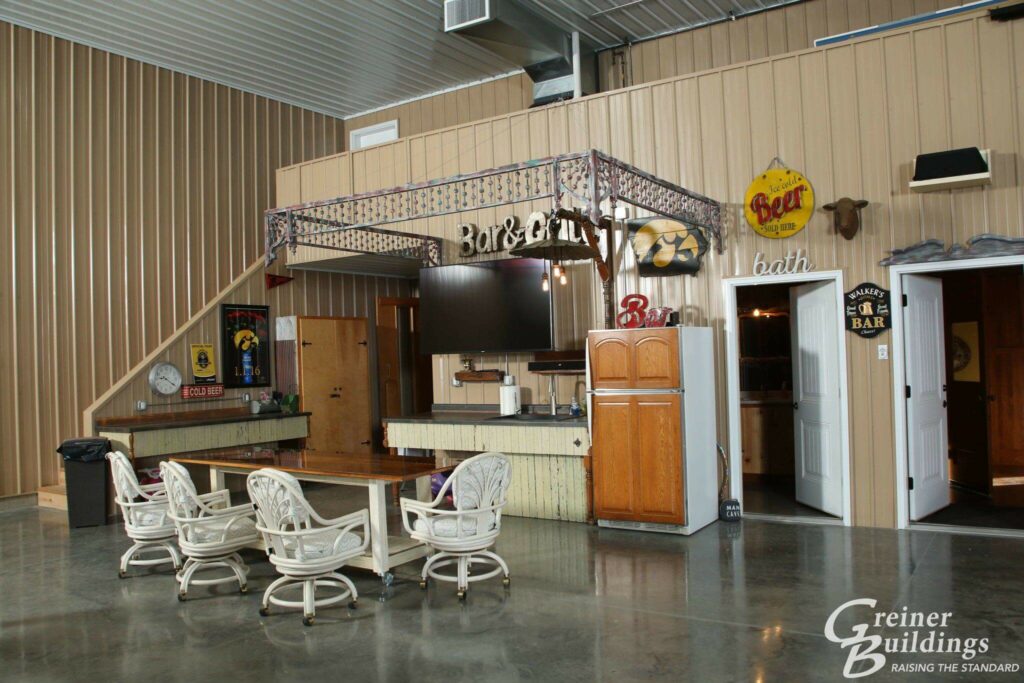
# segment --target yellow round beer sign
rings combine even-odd
[[[814,208],[814,198],[812,186],[799,172],[786,168],[773,168],[765,171],[757,176],[748,187],[745,198],[745,212],[746,220],[753,230],[764,237],[777,239],[790,237],[804,228],[810,219]]]

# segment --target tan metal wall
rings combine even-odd
[[[599,88],[602,92],[802,50],[812,47],[815,39],[892,21],[961,4],[961,0],[806,0],[799,3],[741,18],[734,21],[696,29],[636,44],[631,49],[605,50],[598,57]],[[348,131],[398,118],[400,137],[407,137],[529,108],[532,102],[532,82],[524,73],[388,108],[345,120],[344,149],[348,150]]]
[[[56,482],[58,463],[53,450],[62,439],[80,434],[81,411],[259,257],[262,247],[261,212],[274,201],[274,168],[341,150],[341,121],[0,22],[0,322],[0,375],[6,383],[0,394],[0,495],[23,493]]]
[[[737,19],[640,43],[628,48],[602,52],[599,56],[599,77],[602,91],[640,84],[812,48],[817,39],[963,4],[963,0],[805,0],[805,1]]]
[[[533,102],[532,81],[524,72],[399,105],[361,116],[346,119],[344,149],[348,150],[348,132],[359,128],[396,119],[399,121],[399,137],[406,137],[507,113],[527,109]]]
[[[711,325],[717,330],[719,386],[725,387],[722,278],[750,274],[754,252],[763,251],[770,260],[798,248],[806,251],[818,270],[842,269],[847,288],[867,280],[888,284],[887,270],[876,265],[888,250],[932,237],[951,243],[984,232],[1024,237],[1024,195],[1018,166],[1024,143],[1024,22],[994,23],[982,11],[826,48],[761,60],[433,132],[388,145],[280,170],[281,184],[290,183],[305,200],[470,171],[519,160],[594,147],[727,203],[728,245],[724,255],[709,254],[698,278],[638,279],[627,257],[618,292],[641,291],[657,302],[683,310],[685,323]],[[876,344],[890,339],[865,340],[851,336],[847,340],[851,401],[852,498],[856,525],[892,526],[895,522],[891,365],[876,358]],[[809,226],[795,237],[779,241],[760,238],[745,226],[740,210],[747,183],[777,155],[805,174],[814,186],[819,206],[844,195],[869,200],[861,233],[851,243],[832,235],[828,215],[818,210]],[[917,195],[906,188],[915,154],[967,145],[993,148],[993,185],[987,188]],[[481,385],[452,388],[448,382],[457,358],[435,358],[435,401],[443,403],[496,402],[496,387]],[[460,219],[485,224],[508,212],[490,210],[400,226],[452,239]],[[593,296],[579,298],[580,315],[598,321],[599,301],[593,279],[576,272],[572,279]],[[303,178],[330,177],[329,168],[348,168],[353,184],[303,183]],[[535,397],[544,385],[525,373],[524,357],[515,359],[514,369]],[[726,441],[724,392],[719,392],[719,438]],[[501,357],[483,356],[477,366],[501,366]],[[573,387],[561,386],[564,401]]]

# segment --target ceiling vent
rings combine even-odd
[[[524,68],[534,82],[534,106],[571,97],[577,89],[582,94],[594,92],[596,56],[593,48],[573,40],[570,34],[515,0],[444,0],[444,32],[457,34]]]

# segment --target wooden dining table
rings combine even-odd
[[[389,534],[387,519],[387,493],[391,484],[415,480],[418,500],[430,500],[430,478],[433,474],[450,472],[454,467],[437,467],[433,458],[405,456],[354,454],[314,450],[250,449],[227,449],[173,455],[170,460],[184,464],[209,467],[211,490],[225,489],[225,474],[244,475],[261,468],[273,468],[287,472],[302,481],[364,487],[368,490],[370,543],[367,554],[350,560],[349,565],[375,571],[388,586],[393,580],[392,567],[426,556],[427,546],[406,536]]]

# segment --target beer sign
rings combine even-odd
[[[844,302],[846,329],[864,338],[873,338],[891,327],[891,315],[890,292],[873,283],[863,283],[844,295]]]
[[[787,168],[771,168],[758,175],[749,185],[745,197],[745,216],[748,223],[755,232],[767,238],[778,239],[790,237],[804,228],[812,216],[814,207],[814,193],[809,181],[797,171]]]

